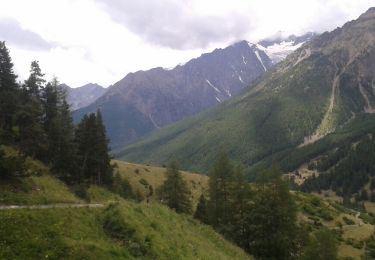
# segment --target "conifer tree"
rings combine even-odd
[[[189,189],[178,168],[178,165],[176,161],[173,161],[168,164],[166,172],[166,180],[160,188],[159,193],[159,197],[165,205],[174,210],[178,213],[187,213],[187,214],[191,213],[191,193]]]
[[[13,70],[13,64],[10,57],[9,52],[4,42],[0,40],[0,138],[5,139],[8,141],[12,138],[12,128],[14,125],[16,111],[19,104],[19,99],[18,101],[17,95],[19,91],[19,88],[16,82],[16,76]]]
[[[19,144],[21,152],[32,157],[41,158],[45,156],[47,148],[46,134],[43,127],[43,113],[41,97],[41,92],[44,87],[43,85],[45,81],[41,72],[38,62],[34,61],[31,65],[30,74],[23,87],[23,92],[21,98],[23,104],[17,115],[17,123],[19,127]]]
[[[273,169],[263,175],[257,184],[252,209],[248,213],[245,219],[248,224],[247,247],[244,249],[249,252],[257,258],[262,259],[290,259],[297,254],[298,249],[297,245],[298,227],[296,223],[297,217],[297,209],[293,199],[290,194],[288,186],[281,178],[280,172],[275,166]]]
[[[225,229],[229,222],[231,217],[232,211],[232,199],[234,184],[235,177],[234,176],[234,169],[226,154],[225,153],[221,153],[218,158],[214,165],[210,175],[209,184],[209,200],[208,204],[209,216],[209,221],[211,225],[212,225],[220,231],[221,229]]]
[[[205,198],[204,194],[201,194],[196,210],[194,214],[194,218],[198,219],[199,220],[203,223],[208,224],[208,219],[207,206],[207,202]]]
[[[82,182],[80,181],[86,180],[90,182],[90,183],[102,185],[102,184],[109,185],[112,183],[113,168],[110,163],[110,159],[108,141],[106,137],[105,129],[100,112],[99,111],[95,114],[85,115],[77,127],[75,136],[78,150],[78,166],[79,172],[77,175],[77,181]]]
[[[304,253],[301,258],[303,260],[317,260],[315,259],[324,260],[333,260],[337,259],[338,255],[338,243],[333,234],[328,229],[323,229],[318,231],[312,236],[308,245]]]
[[[253,192],[248,183],[246,183],[241,167],[237,166],[234,170],[234,177],[235,179],[234,183],[234,187],[232,195],[232,205],[231,218],[227,228],[228,237],[241,247],[246,249],[247,241],[247,237],[249,234],[249,226],[251,223],[246,223],[246,216],[252,209],[252,202],[254,198]]]
[[[97,148],[96,152],[99,159],[98,164],[97,174],[98,172],[97,179],[100,184],[105,184],[110,185],[112,182],[113,169],[110,163],[111,159],[109,153],[110,151],[109,146],[109,142],[106,136],[106,131],[100,110],[97,110],[96,117],[96,134]]]

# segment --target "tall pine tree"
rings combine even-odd
[[[105,184],[109,185],[112,182],[113,168],[110,163],[110,159],[108,143],[100,111],[95,114],[85,115],[77,127],[75,136],[78,150],[78,167],[79,171],[77,175],[77,181],[81,182],[81,181],[85,180],[91,183],[100,185]]]
[[[173,161],[168,164],[166,172],[166,179],[162,186],[160,187],[159,192],[159,197],[165,205],[174,210],[178,213],[187,213],[187,214],[191,213],[191,193],[188,187],[186,181],[183,179],[178,167],[177,161]]]
[[[12,129],[15,124],[15,115],[19,104],[19,100],[17,97],[19,90],[19,88],[16,82],[16,76],[13,70],[13,64],[10,57],[9,52],[4,42],[0,40],[0,142],[2,138],[4,141],[12,141],[13,136]]]
[[[214,226],[218,230],[224,234],[228,226],[231,221],[232,214],[234,183],[235,185],[235,175],[234,168],[232,164],[225,153],[221,153],[218,157],[218,159],[215,163],[211,172],[209,182],[209,199],[208,203],[209,219],[210,224]]]
[[[22,153],[38,158],[44,158],[47,150],[47,145],[46,134],[43,127],[43,110],[41,96],[42,91],[44,88],[44,84],[45,80],[43,78],[44,74],[42,74],[38,62],[35,61],[31,63],[30,76],[25,82],[21,99],[23,104],[17,115],[17,122],[19,129],[19,146]]]
[[[270,171],[262,175],[262,177],[257,183],[252,209],[246,215],[245,220],[248,226],[245,251],[246,250],[257,258],[262,259],[293,259],[297,255],[298,247],[298,241],[297,210],[295,203],[289,191],[287,183],[281,179],[281,174],[277,167],[273,167]]]

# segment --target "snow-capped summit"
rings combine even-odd
[[[283,60],[291,53],[300,47],[306,42],[310,40],[318,34],[310,32],[300,36],[291,35],[287,37],[283,37],[281,33],[276,36],[265,39],[257,43],[256,46],[259,49],[265,52],[272,61],[274,65],[275,64]]]

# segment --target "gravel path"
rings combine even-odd
[[[0,205],[0,211],[2,210],[6,210],[25,209],[42,209],[61,208],[86,208],[84,207],[91,208],[95,208],[104,207],[104,204],[84,204],[70,203],[72,204],[67,203],[65,204],[58,204],[38,205]]]

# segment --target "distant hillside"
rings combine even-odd
[[[166,168],[150,166],[138,164],[134,164],[121,161],[113,161],[117,164],[119,173],[120,173],[121,177],[128,179],[131,185],[135,192],[140,192],[144,198],[149,192],[149,185],[156,189],[162,185],[166,178]],[[192,173],[182,171],[183,178],[187,181],[188,186],[192,193],[193,204],[195,205],[198,201],[201,194],[207,192],[208,186],[208,176]],[[156,195],[154,193],[151,199],[155,199]]]
[[[71,107],[72,112],[73,111],[83,107],[85,107],[89,105],[105,93],[106,89],[100,85],[96,84],[89,83],[81,87],[76,88],[72,88],[64,84],[60,85],[62,86],[66,89],[67,93],[67,100]]]
[[[307,160],[302,155],[331,145],[331,139],[343,132],[340,138],[344,139],[370,130],[373,118],[375,99],[373,88],[375,60],[375,9],[371,8],[356,20],[347,23],[341,28],[317,36],[297,50],[259,79],[255,85],[240,95],[210,110],[166,128],[143,140],[126,148],[117,157],[128,161],[161,164],[173,157],[180,161],[184,169],[206,173],[210,163],[220,149],[225,149],[232,158],[242,163],[248,168],[248,172],[257,165],[268,165],[276,160],[291,165],[297,160]]]
[[[204,54],[198,58],[192,60],[183,65],[179,65],[172,69],[156,68],[146,71],[139,71],[135,73],[131,73],[111,87],[105,94],[92,104],[75,112],[74,117],[77,122],[84,114],[101,109],[112,147],[120,147],[125,144],[131,143],[154,130],[165,126],[195,114],[210,107],[214,106],[233,96],[237,95],[252,82],[272,66],[272,62],[264,52],[246,41],[242,41],[223,49],[217,49],[211,53]]]

